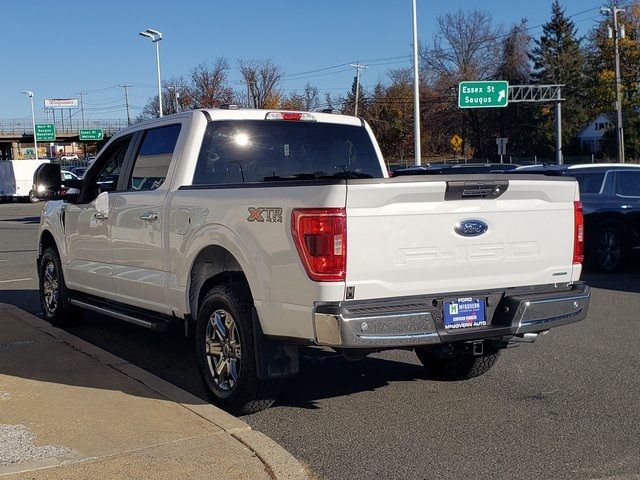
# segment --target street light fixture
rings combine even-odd
[[[146,29],[148,30],[139,33],[139,35],[145,37],[150,38],[152,42],[156,44],[157,75],[158,89],[159,111],[159,117],[163,117],[162,102],[161,82],[160,65],[159,43],[163,37],[162,33],[156,30],[152,29]]]
[[[33,91],[24,90],[20,92],[30,98],[31,109],[32,121],[33,133],[34,143],[35,159],[38,160],[38,150],[36,136],[35,117],[34,108],[34,104],[33,99],[34,95]]]

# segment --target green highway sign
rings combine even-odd
[[[103,140],[104,136],[102,129],[79,129],[79,141],[98,141]]]
[[[56,139],[56,130],[54,124],[35,124],[35,133],[36,141],[40,142],[55,141]]]
[[[466,82],[459,83],[459,89],[458,106],[463,109],[467,108],[493,108],[506,107],[508,103],[509,85],[507,81],[478,81]]]

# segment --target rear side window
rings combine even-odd
[[[569,175],[575,177],[579,184],[580,192],[584,194],[596,194],[600,192],[605,176],[605,172],[593,172],[585,173],[587,172],[578,173],[570,172]]]
[[[259,120],[219,121],[210,122],[205,133],[194,177],[193,184],[230,184],[290,180],[302,180],[318,178],[382,178],[383,174],[371,140],[364,127],[312,122],[294,122]]]
[[[622,196],[633,197],[640,197],[640,172],[620,171],[617,175],[617,193]]]
[[[154,190],[161,186],[166,178],[170,164],[180,131],[181,125],[171,125],[169,126],[152,129],[146,131],[139,151],[136,157],[132,174],[129,182],[128,191]]]

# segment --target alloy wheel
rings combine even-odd
[[[596,251],[598,263],[603,270],[614,270],[620,263],[622,256],[623,249],[622,240],[620,236],[616,231],[608,230],[599,236]]]
[[[236,323],[232,315],[224,309],[218,309],[210,317],[206,328],[206,332],[205,336],[207,361],[210,372],[216,384],[221,390],[228,391],[234,388],[238,381],[241,368],[241,347],[240,340]]]
[[[44,277],[43,282],[43,291],[45,307],[48,314],[53,315],[55,314],[58,307],[60,293],[59,290],[59,282],[57,269],[53,261],[48,260],[44,267],[43,274]]]

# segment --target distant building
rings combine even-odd
[[[616,120],[614,114],[605,113],[601,113],[585,127],[580,132],[577,136],[582,150],[591,153],[598,153],[602,150],[604,137],[605,134],[608,130],[615,129]]]

